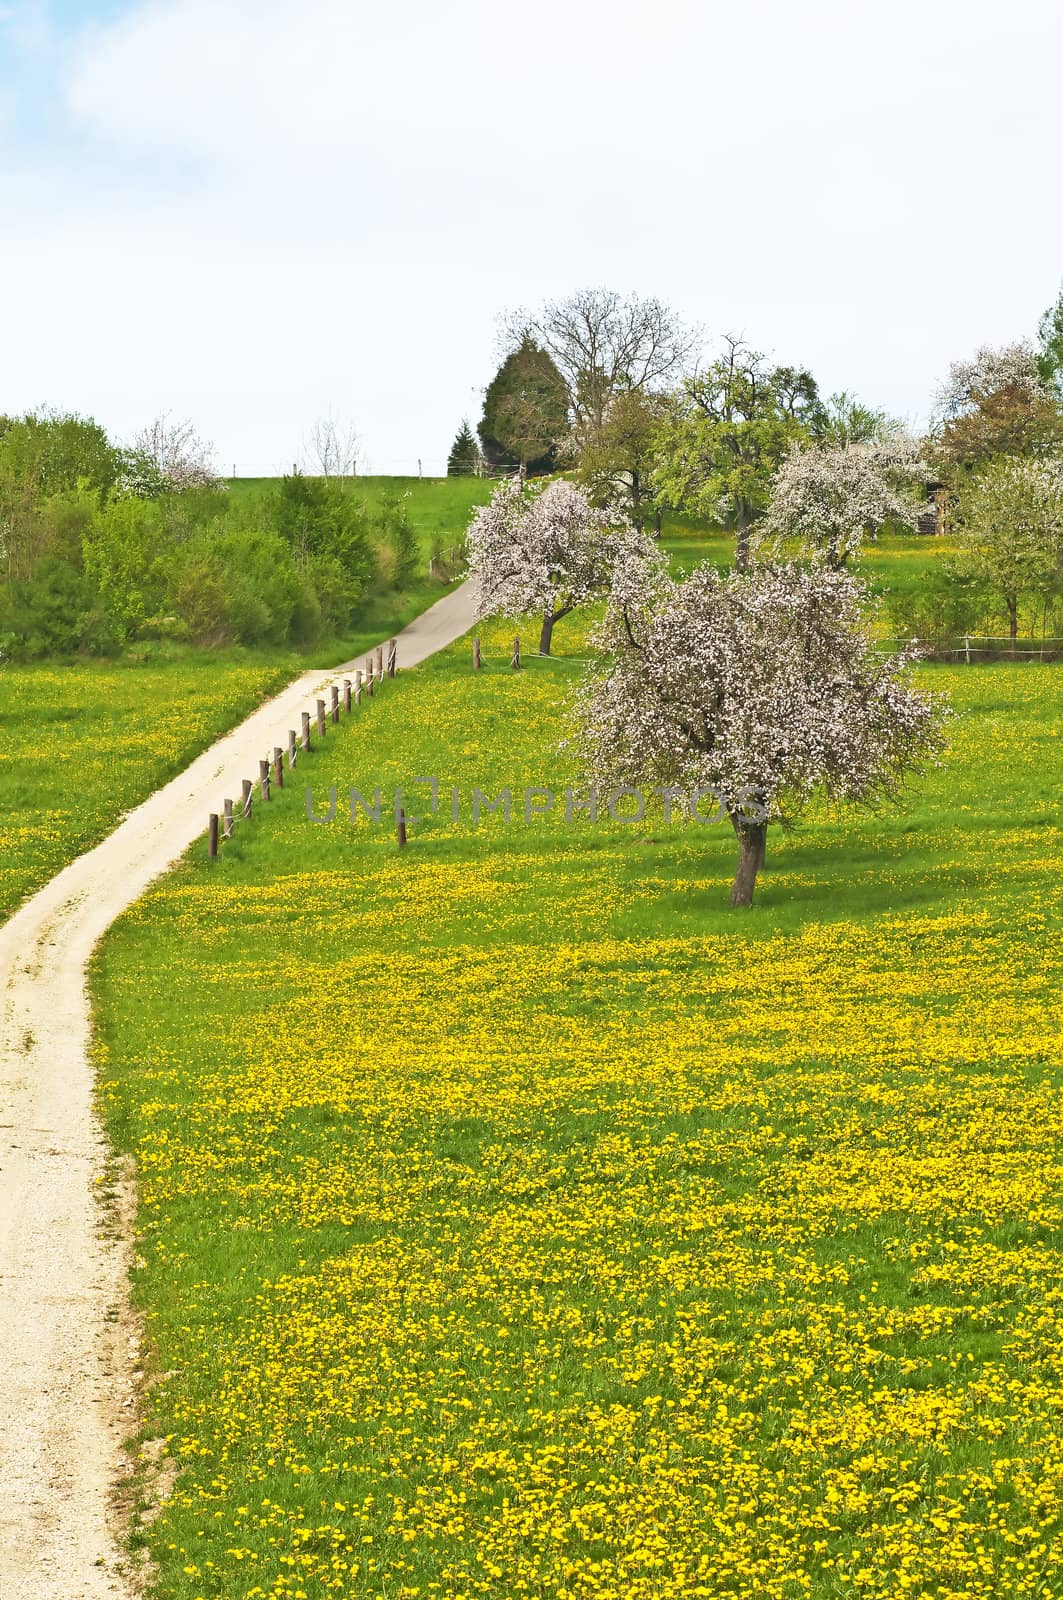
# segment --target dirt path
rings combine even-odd
[[[331,674],[307,673],[133,811],[105,841],[67,867],[0,928],[0,1597],[4,1600],[96,1600],[128,1594],[110,1532],[113,1493],[122,1470],[121,1445],[131,1413],[131,1376],[137,1352],[122,1347],[128,1241],[115,1237],[96,1192],[108,1154],[93,1111],[86,967],[93,948],[110,923],[205,830],[207,813],[238,792],[240,778],[257,776],[259,758],[285,739],[322,687],[345,675],[342,668]],[[472,624],[475,598],[468,583],[432,607],[399,635],[398,666],[413,666],[462,634]]]

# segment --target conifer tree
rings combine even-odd
[[[482,455],[475,436],[467,419],[464,419],[452,445],[448,459],[447,468],[447,475],[477,475],[482,469]]]
[[[485,458],[490,464],[522,467],[526,472],[549,472],[555,465],[558,442],[568,434],[570,427],[567,386],[552,358],[527,335],[503,362],[486,392],[483,415],[478,430]]]

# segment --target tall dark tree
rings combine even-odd
[[[447,468],[447,475],[476,475],[480,470],[482,462],[481,451],[467,419],[464,419],[452,445],[448,459]]]
[[[485,459],[492,464],[518,466],[529,472],[549,472],[555,465],[558,442],[568,434],[570,424],[567,387],[552,357],[527,335],[503,362],[486,392],[483,415],[478,430]]]

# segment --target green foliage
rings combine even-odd
[[[981,631],[991,613],[992,601],[987,587],[980,577],[951,561],[939,563],[927,573],[919,586],[902,588],[887,594],[888,615],[898,639],[914,640],[931,649],[953,647],[961,637]]]
[[[468,420],[463,420],[451,448],[447,465],[448,476],[459,476],[476,474],[481,470],[483,462],[482,454]]]
[[[579,477],[596,503],[601,504],[619,493],[629,501],[631,514],[636,526],[642,526],[647,508],[652,507],[655,497],[652,473],[657,458],[660,432],[666,412],[664,399],[636,389],[621,389],[608,401],[600,427],[591,417],[579,430]]]
[[[818,441],[827,445],[869,444],[882,441],[896,425],[882,409],[867,406],[846,390],[831,395],[811,420],[811,430]]]
[[[486,391],[483,414],[478,431],[486,460],[497,465],[521,466],[533,473],[551,472],[556,462],[556,446],[569,430],[569,408],[567,387],[551,356],[526,335],[518,346],[503,362]]]
[[[419,545],[410,519],[406,498],[398,495],[385,495],[380,501],[375,517],[378,557],[383,572],[393,588],[401,588],[410,581],[417,567],[419,558]]]
[[[1005,457],[988,464],[965,488],[957,521],[957,539],[965,567],[1007,605],[1011,638],[1017,637],[1019,603],[1026,597],[1046,604],[1063,592],[1063,461]]]
[[[73,413],[40,410],[15,419],[5,418],[0,433],[0,485],[28,495],[35,501],[85,487],[103,499],[114,487],[121,471],[122,455],[110,442],[103,428],[92,420]]]
[[[355,493],[352,484],[295,475],[236,496],[211,486],[141,495],[119,491],[106,496],[81,477],[56,494],[44,494],[40,452],[34,458],[36,476],[25,467],[27,440],[38,432],[8,420],[0,437],[0,460],[8,469],[0,484],[0,637],[9,655],[27,658],[81,651],[109,653],[142,638],[184,640],[216,647],[229,643],[307,646],[317,638],[347,635],[375,594],[408,590],[414,583],[423,558],[405,494]]]
[[[369,516],[363,503],[352,495],[344,483],[324,478],[310,478],[297,473],[282,479],[275,511],[275,526],[300,558],[326,558],[338,563],[355,598],[368,590],[373,568]]]
[[[37,564],[33,580],[19,580],[0,589],[0,643],[14,654],[33,659],[70,652],[88,644],[98,653],[108,653],[119,641],[114,630],[101,629],[99,615],[95,612],[92,586],[81,572],[60,556],[46,555]]]
[[[1037,369],[1042,382],[1063,400],[1063,288],[1054,303],[1046,310],[1039,322],[1039,349],[1037,357]]]
[[[804,370],[767,367],[761,355],[730,339],[722,356],[686,384],[672,400],[660,432],[655,478],[665,501],[676,509],[733,528],[737,535],[737,562],[743,567],[749,560],[749,529],[767,506],[773,474],[794,440],[813,437],[823,415],[814,380]]]

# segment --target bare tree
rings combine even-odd
[[[529,336],[549,353],[566,382],[577,431],[602,429],[610,400],[621,390],[650,391],[677,377],[693,352],[697,337],[660,301],[593,287],[547,304],[536,314],[516,312],[505,321],[506,336],[514,347]]]
[[[328,478],[355,477],[359,452],[359,437],[353,425],[340,419],[333,418],[331,414],[316,421],[307,441],[304,453],[313,474]]]

